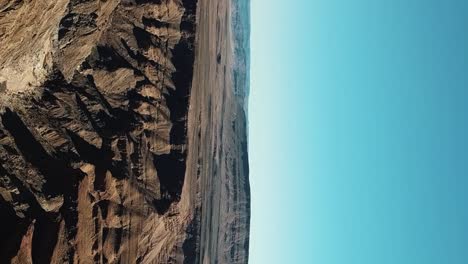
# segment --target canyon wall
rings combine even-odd
[[[247,151],[246,93],[238,92],[247,88],[248,57],[236,51],[247,51],[248,45],[235,37],[235,4],[228,1],[190,0],[0,0],[0,133],[0,213],[3,219],[0,228],[0,263],[247,263],[250,208]]]

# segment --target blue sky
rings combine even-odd
[[[468,264],[468,128],[468,1],[400,0],[288,0],[251,0],[252,8],[251,59],[251,81],[249,111],[249,142],[252,194],[252,213],[250,263],[375,264]]]

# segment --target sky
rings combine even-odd
[[[251,0],[251,79],[249,105],[249,146],[252,205],[250,264],[302,263],[324,264],[468,264],[468,14],[468,1],[400,0]]]

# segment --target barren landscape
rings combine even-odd
[[[246,102],[248,84],[248,18],[239,7],[248,3],[208,0],[107,0],[0,0],[0,133],[0,212],[2,219],[0,230],[0,263],[248,263],[250,207],[250,193],[248,175]]]

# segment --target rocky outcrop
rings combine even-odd
[[[230,30],[230,2],[202,0],[183,0],[107,0],[0,0],[0,73],[0,211],[3,220],[0,226],[0,263],[246,263],[248,252],[249,199],[244,98],[234,92],[235,55],[231,46],[236,42]],[[206,20],[205,14],[218,18],[218,31],[210,33],[215,25]]]

